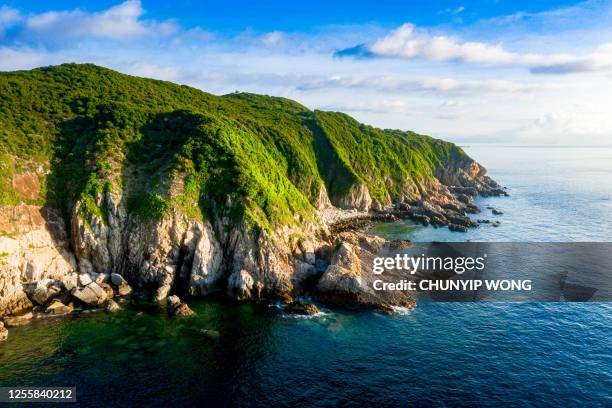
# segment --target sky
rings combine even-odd
[[[130,74],[168,80],[220,95],[238,90],[292,98],[312,109],[342,111],[369,125],[410,130],[461,143],[566,144],[612,145],[612,1],[504,1],[500,0],[460,1],[280,1],[155,1],[151,0],[103,1],[0,1],[0,70],[10,71],[71,62],[90,62]]]

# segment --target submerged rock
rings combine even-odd
[[[220,334],[218,330],[210,329],[200,329],[200,333],[201,333],[207,337],[213,339],[219,338],[220,336]]]
[[[182,317],[186,317],[191,316],[195,314],[188,306],[187,304],[181,302],[180,298],[176,295],[168,296],[168,309],[169,313],[173,316]]]
[[[75,310],[71,302],[67,305],[63,303],[60,300],[56,299],[45,309],[45,313],[49,315],[53,315],[57,316],[69,314]]]
[[[0,321],[0,341],[4,341],[7,340],[8,336],[8,331],[5,327],[3,322]]]
[[[314,315],[320,312],[319,308],[314,304],[302,301],[293,301],[285,306],[284,310],[288,313],[302,315]]]
[[[186,317],[190,316],[195,315],[195,312],[194,312],[189,308],[187,304],[181,303],[174,311],[174,316],[181,317]]]
[[[33,318],[33,312],[29,312],[24,314],[15,316],[7,316],[3,318],[4,324],[7,327],[14,327],[21,326],[29,324],[32,318]]]
[[[501,211],[494,208],[493,210],[492,208],[492,214],[497,215],[501,215],[505,214]]]
[[[111,299],[110,299],[106,302],[105,306],[105,310],[110,313],[115,313],[121,310],[121,308],[118,303]]]

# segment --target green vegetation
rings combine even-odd
[[[314,111],[288,99],[243,93],[215,96],[186,86],[130,76],[92,65],[66,65],[0,74],[0,205],[11,205],[22,201],[10,184],[20,162],[45,164],[52,171],[42,179],[47,205],[61,209],[68,218],[76,201],[80,203],[79,214],[87,220],[94,216],[108,223],[107,194],[122,192],[130,213],[146,221],[159,219],[174,208],[193,218],[213,218],[223,215],[237,222],[245,219],[250,226],[266,229],[297,222],[297,216],[312,217],[322,184],[326,186],[333,202],[347,193],[353,185],[363,183],[369,188],[374,199],[385,202],[400,195],[404,187],[431,178],[434,168],[464,155],[455,145],[410,132],[378,129],[361,124],[344,114]]]

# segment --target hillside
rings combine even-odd
[[[466,156],[461,149],[452,144],[409,132],[386,131],[366,126],[341,113],[311,111],[295,102],[281,98],[238,93],[218,97],[195,89],[166,82],[132,77],[92,65],[69,65],[0,74],[0,140],[2,147],[2,204],[15,204],[25,199],[11,187],[7,177],[17,169],[45,164],[52,173],[41,182],[48,188],[41,201],[62,209],[80,199],[87,203],[89,212],[103,213],[105,208],[93,208],[95,192],[106,189],[126,189],[132,210],[146,217],[158,217],[168,205],[199,206],[198,216],[206,216],[211,210],[211,201],[222,204],[229,194],[239,213],[245,212],[251,221],[267,227],[289,222],[295,213],[308,214],[319,201],[321,186],[326,185],[333,203],[340,204],[353,185],[365,184],[375,202],[386,205],[410,191],[412,184],[422,185],[433,176],[433,170],[454,158]],[[187,190],[179,197],[173,197],[167,182],[170,174],[180,174]]]
[[[313,111],[293,101],[282,98],[242,93],[219,96],[167,82],[129,76],[94,65],[67,64],[25,71],[0,73],[0,247],[3,257],[0,273],[10,277],[0,288],[0,301],[16,294],[20,283],[68,274],[120,272],[161,300],[172,290],[202,295],[223,287],[238,297],[252,297],[255,287],[272,294],[295,292],[305,277],[311,275],[317,253],[329,262],[329,232],[319,210],[336,208],[385,211],[393,208],[419,221],[463,229],[473,225],[464,213],[477,210],[470,202],[474,194],[500,193],[497,185],[484,175],[486,171],[454,144],[410,132],[372,128],[342,113]],[[32,243],[33,230],[39,233],[39,243]]]

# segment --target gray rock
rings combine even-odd
[[[179,304],[180,306],[181,301],[179,297],[175,295],[174,295],[167,297],[168,305],[172,307],[177,307]]]
[[[93,282],[83,288],[79,289],[73,290],[73,296],[82,302],[88,305],[99,305],[103,303],[107,298],[106,292],[99,285]]]
[[[59,295],[61,290],[61,284],[49,279],[38,282],[34,290],[31,295],[31,299],[36,303],[40,305],[44,305],[50,301],[53,298]]]
[[[91,276],[87,273],[82,273],[84,274],[79,274],[78,280],[80,285],[82,286],[86,286],[90,284],[92,281]]]
[[[233,297],[238,300],[243,300],[251,298],[251,292],[255,283],[253,278],[245,269],[232,273],[228,279],[227,287],[228,285],[228,295]]]
[[[67,291],[69,291],[78,286],[78,276],[76,273],[72,273],[62,277],[61,281]]]
[[[449,225],[448,226],[449,230],[452,231],[467,232],[469,228],[463,225],[451,224]]]
[[[126,285],[128,284],[126,280],[119,274],[115,273],[112,273],[110,276],[112,284],[113,284],[118,287],[123,286],[121,285]]]

